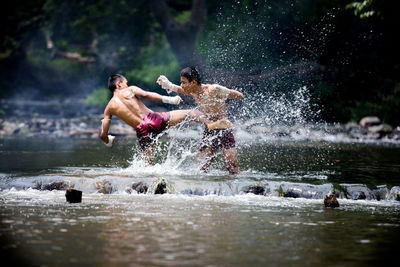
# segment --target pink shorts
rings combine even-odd
[[[142,150],[146,150],[151,144],[156,137],[164,130],[165,130],[168,125],[170,118],[170,112],[151,112],[145,116],[140,124],[136,127],[136,131],[138,139],[139,144]]]

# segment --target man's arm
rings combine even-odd
[[[231,88],[228,96],[228,99],[242,100],[244,98],[243,93],[240,92],[236,90],[232,89]]]
[[[115,137],[107,134],[110,128],[111,120],[111,115],[106,108],[106,111],[104,113],[104,119],[102,119],[102,127],[100,135],[100,137],[104,143],[108,146],[112,146]]]
[[[163,96],[157,93],[151,92],[146,91],[139,88],[140,87],[135,87],[135,95],[138,97],[144,98],[144,99],[148,100],[161,102],[169,104],[173,104],[178,105],[183,102],[181,98],[178,96],[171,97],[167,96]]]
[[[236,90],[226,88],[226,87],[216,84],[214,84],[215,89],[217,94],[221,96],[225,97],[229,99],[242,100],[243,98],[243,94],[240,92]]]
[[[164,89],[169,93],[172,91],[177,93],[189,96],[191,96],[185,92],[180,86],[174,84],[168,80],[168,78],[163,75],[160,75],[158,79],[157,78],[157,83]]]

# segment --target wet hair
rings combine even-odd
[[[201,82],[201,78],[200,75],[195,67],[191,66],[193,67],[187,67],[182,70],[180,75],[188,79],[189,82],[193,81],[193,80],[197,82],[200,86]]]
[[[115,92],[114,91],[117,87],[117,82],[123,82],[125,78],[126,79],[123,75],[119,74],[113,74],[109,77],[108,82],[108,87],[111,92]]]

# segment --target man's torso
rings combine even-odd
[[[203,93],[194,96],[195,101],[197,105],[206,116],[210,119],[214,121],[222,119],[226,119],[227,116],[226,111],[226,107],[225,98],[223,98],[216,93],[214,86],[207,84],[202,85],[204,90]]]

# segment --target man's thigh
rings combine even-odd
[[[171,116],[169,124],[169,128],[170,127],[174,126],[178,124],[186,119],[188,114],[191,111],[189,110],[173,110],[175,111],[170,111],[170,116]]]

